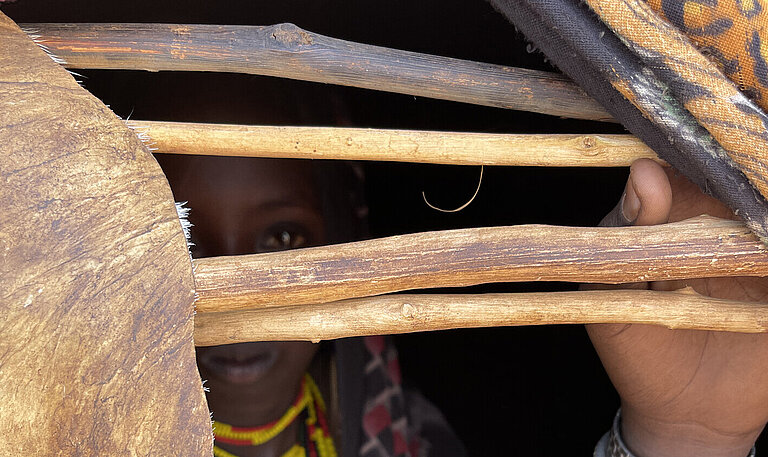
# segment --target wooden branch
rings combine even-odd
[[[147,135],[158,153],[287,158],[365,160],[469,165],[479,165],[589,167],[628,166],[637,158],[649,158],[662,162],[653,151],[638,139],[630,135],[552,135],[498,134],[319,127],[281,127],[141,121],[129,121],[129,126]]]
[[[616,122],[603,108],[568,79],[558,74],[422,54],[344,41],[306,31],[292,24],[280,24],[268,26],[177,25],[173,24],[24,24],[26,30],[70,68],[233,72],[264,75],[335,84],[504,108],[514,109],[574,118]]]
[[[537,225],[480,228],[412,234],[360,242],[275,253],[198,259],[194,261],[198,312],[212,312],[320,303],[413,289],[441,287],[458,287],[492,282],[553,281],[616,283],[724,276],[768,276],[768,251],[742,223],[704,216],[680,222],[658,226],[612,228],[592,228]]]
[[[690,289],[676,292],[663,292],[647,290],[611,290],[568,292],[466,295],[399,294],[346,300],[324,304],[212,313],[197,313],[195,320],[195,345],[204,346],[253,341],[297,340],[315,341],[357,336],[404,333],[462,328],[555,324],[620,323],[656,324],[675,329],[696,329],[754,333],[768,331],[768,304],[738,302],[702,296]]]

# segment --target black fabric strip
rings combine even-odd
[[[640,138],[662,158],[682,172],[705,192],[721,200],[746,220],[749,226],[764,240],[768,240],[768,232],[765,226],[768,219],[768,203],[751,185],[742,172],[735,167],[719,145],[683,106],[667,94],[663,85],[586,5],[577,0],[489,0],[491,4],[532,41],[556,65],[602,105],[631,132]],[[618,78],[638,84],[641,79],[643,89],[648,91],[644,98],[650,121],[610,83]]]

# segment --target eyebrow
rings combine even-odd
[[[279,198],[274,200],[270,200],[256,205],[250,209],[254,211],[261,212],[272,211],[278,209],[285,208],[307,210],[321,210],[321,206],[317,206],[307,203],[300,203],[294,200]]]

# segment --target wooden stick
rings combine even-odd
[[[657,226],[611,228],[592,228],[537,225],[480,228],[412,234],[332,246],[309,248],[286,252],[198,259],[194,261],[198,312],[213,312],[330,302],[412,289],[465,286],[491,282],[556,281],[616,283],[724,276],[768,276],[768,251],[742,223],[704,216],[676,223]]]
[[[551,135],[497,134],[320,127],[281,127],[141,121],[131,121],[127,124],[140,132],[145,133],[158,153],[287,158],[387,161],[471,165],[612,167],[629,165],[638,158],[649,158],[662,162],[653,151],[638,139],[630,135]]]
[[[696,329],[754,333],[768,331],[768,305],[710,298],[687,289],[677,292],[663,292],[647,290],[610,290],[571,292],[465,295],[402,294],[353,299],[323,304],[214,313],[197,313],[195,320],[195,345],[206,346],[253,341],[298,340],[315,341],[357,336],[404,333],[462,328],[555,324],[616,323],[635,323],[660,325],[673,329]]]
[[[303,30],[291,23],[268,26],[180,25],[170,24],[24,24],[25,29],[69,68],[234,72],[272,76],[350,86],[567,117],[615,122],[603,108],[568,79],[558,74],[429,55],[362,44],[331,38]]]

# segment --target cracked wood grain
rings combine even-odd
[[[596,228],[535,225],[478,228],[411,234],[331,246],[300,249],[288,252],[195,259],[195,279],[199,298],[196,305],[199,312],[214,312],[320,303],[414,289],[441,287],[456,287],[495,282],[540,281],[563,281],[597,283],[620,283],[725,276],[768,276],[768,251],[743,223],[703,216],[675,223],[648,227]]]

